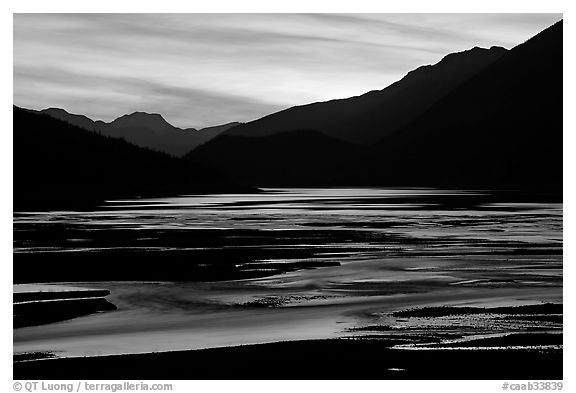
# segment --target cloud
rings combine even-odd
[[[208,124],[214,125],[228,122],[232,119],[242,118],[248,121],[285,108],[285,107],[258,101],[248,97],[237,96],[230,94],[219,94],[194,88],[168,85],[132,77],[108,77],[97,75],[83,75],[61,69],[44,69],[40,71],[34,68],[22,68],[14,72],[15,83],[26,87],[15,92],[14,100],[17,105],[34,109],[43,109],[47,106],[38,105],[36,101],[52,102],[50,106],[65,108],[71,112],[83,114],[96,120],[110,121],[119,116],[139,110],[153,113],[160,112],[171,124],[185,128],[192,127],[201,128]],[[191,124],[189,119],[195,119],[195,123]],[[29,98],[34,95],[34,100]],[[164,112],[157,109],[163,108]]]
[[[355,95],[371,90],[384,88],[418,66],[437,62],[446,54],[476,46],[500,45],[510,47],[523,41],[562,17],[556,14],[203,14],[14,14],[14,98],[17,105],[35,107],[61,106],[68,110],[109,119],[126,111],[141,110],[159,112],[179,126],[205,126],[232,121],[248,121],[288,106]]]

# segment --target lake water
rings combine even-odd
[[[408,308],[439,305],[465,305],[488,306],[562,302],[562,204],[499,200],[483,192],[418,189],[329,189],[266,189],[260,194],[185,196],[167,198],[109,201],[90,212],[62,211],[14,214],[14,249],[15,257],[71,258],[81,266],[89,258],[107,269],[118,269],[143,255],[166,271],[184,264],[195,265],[201,275],[225,263],[232,277],[195,281],[184,275],[164,280],[123,279],[100,282],[58,282],[58,286],[110,289],[109,299],[120,309],[47,325],[14,330],[14,352],[50,352],[63,356],[76,356],[203,348],[287,340],[358,336],[358,327],[389,321],[389,312]],[[15,285],[15,292],[47,288],[47,285]],[[122,255],[110,263],[109,255]]]

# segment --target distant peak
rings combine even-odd
[[[446,60],[459,59],[466,57],[470,55],[500,55],[508,51],[506,48],[501,47],[497,46],[493,46],[489,48],[485,48],[477,46],[470,49],[457,52],[451,53],[447,55],[442,58],[441,62]]]
[[[508,49],[497,46],[493,46],[489,48],[485,48],[474,46],[474,47],[463,51],[450,53],[445,56],[438,62],[434,64],[424,65],[417,68],[407,73],[407,76],[412,76],[417,75],[424,71],[434,69],[445,67],[457,67],[464,62],[475,61],[484,62],[484,61],[497,58],[508,52]]]
[[[50,113],[61,113],[68,114],[70,113],[65,110],[61,108],[52,107],[48,108],[41,110],[41,112]]]
[[[125,118],[144,118],[161,120],[165,121],[165,120],[162,115],[161,115],[157,113],[149,113],[141,111],[136,111],[132,113],[124,115],[118,118],[118,119]]]
[[[150,113],[139,111],[137,111],[132,113],[121,116],[114,120],[111,124],[118,126],[127,127],[139,126],[140,127],[164,127],[174,127],[168,123],[160,114],[156,113]]]

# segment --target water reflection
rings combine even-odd
[[[51,254],[56,264],[68,257],[72,267],[84,263],[106,264],[110,252],[123,256],[114,263],[117,270],[122,263],[140,263],[144,256],[162,272],[180,268],[185,263],[201,270],[226,265],[240,276],[219,281],[199,282],[172,282],[186,279],[180,274],[166,282],[142,282],[138,279],[98,283],[84,283],[80,286],[111,289],[110,299],[120,310],[41,327],[18,329],[14,335],[14,351],[59,351],[63,354],[114,353],[193,348],[305,338],[321,338],[345,335],[353,328],[373,321],[386,312],[412,306],[447,304],[471,304],[486,305],[562,301],[562,203],[518,203],[492,200],[483,192],[422,189],[333,189],[267,189],[259,195],[192,195],[168,198],[109,201],[91,212],[58,211],[14,214],[14,256],[38,256],[42,262]]]

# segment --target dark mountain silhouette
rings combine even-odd
[[[94,131],[104,135],[123,139],[138,146],[155,150],[179,157],[231,127],[240,123],[231,123],[224,125],[197,130],[193,128],[181,129],[173,126],[166,121],[161,115],[142,112],[135,112],[131,114],[122,116],[109,123],[101,121],[94,121],[87,117],[82,115],[71,114],[61,108],[51,108],[40,111],[53,117],[90,131]]]
[[[295,186],[346,185],[364,184],[375,176],[370,170],[378,160],[374,154],[368,154],[365,147],[340,140],[313,130],[299,130],[255,138],[235,135],[221,135],[210,142],[198,148],[183,158],[204,163],[225,172],[229,177],[243,184],[257,184],[261,186],[290,185]]]
[[[494,48],[487,50],[476,48],[469,51],[447,56],[439,64],[418,69],[387,89],[348,99],[297,107],[231,129],[188,154],[186,158],[216,165],[223,171],[249,184],[285,186],[306,184],[325,185],[384,185],[462,187],[467,188],[482,187],[536,189],[562,189],[562,21],[510,51]],[[441,98],[431,93],[440,91],[430,87],[443,85],[451,73],[458,73],[459,84],[452,80],[450,89],[443,87]],[[378,140],[371,144],[345,142],[335,136],[368,141]],[[314,136],[309,132],[279,132],[297,125],[303,130],[315,130]],[[340,122],[337,128],[313,127]],[[466,75],[457,65],[465,64]],[[358,120],[362,113],[371,115]]]
[[[437,184],[503,185],[512,186],[551,187],[562,188],[563,83],[562,78],[562,43],[563,25],[561,21],[513,49],[497,61],[461,85],[433,106],[417,120],[394,135],[382,139],[380,145],[385,167],[397,166],[395,182],[400,178]]]
[[[410,72],[401,80],[380,91],[372,91],[361,96],[294,107],[230,129],[226,134],[256,137],[294,130],[309,129],[320,131],[330,136],[357,143],[369,143],[379,140],[385,135],[392,133],[407,125],[455,87],[504,55],[508,51],[500,47],[493,47],[489,49],[476,48],[466,51],[447,55],[438,64],[420,67]]]
[[[13,149],[14,153],[14,209],[68,208],[98,203],[104,198],[143,195],[159,195],[171,192],[207,192],[235,190],[232,186],[227,185],[220,174],[204,165],[178,159],[165,154],[138,147],[120,139],[99,135],[45,114],[14,107]]]
[[[198,145],[197,146],[205,143],[231,128],[243,124],[239,122],[231,122],[225,124],[203,128],[197,131],[196,131],[195,135],[197,138]]]
[[[66,110],[59,108],[48,108],[38,112],[46,114],[57,119],[63,120],[71,124],[85,129],[91,131],[100,131],[101,128],[106,126],[107,123],[99,120],[98,121],[94,121],[86,116],[82,115],[68,113]]]
[[[562,21],[526,42],[509,51],[499,48],[475,49],[446,56],[439,64],[419,68],[388,88],[361,96],[292,108],[246,124],[230,124],[194,132],[205,135],[196,148],[185,156],[185,163],[160,154],[152,159],[149,151],[136,153],[118,140],[85,132],[75,137],[70,133],[81,131],[75,124],[83,128],[126,137],[136,132],[162,139],[170,133],[186,131],[171,126],[159,115],[136,113],[118,118],[113,123],[93,122],[85,116],[71,115],[61,110],[49,110],[50,116],[32,119],[32,112],[15,109],[23,126],[15,122],[15,141],[19,139],[21,147],[14,152],[24,159],[14,162],[29,172],[16,177],[22,188],[28,178],[45,185],[66,177],[70,170],[77,171],[68,178],[92,179],[84,183],[119,184],[119,189],[125,186],[120,179],[129,178],[140,187],[148,178],[147,171],[151,170],[150,183],[210,183],[210,171],[194,171],[198,164],[206,165],[243,184],[284,186],[363,185],[393,185],[459,187],[505,187],[562,189]],[[108,183],[103,173],[147,160],[150,164],[133,166],[112,174],[112,182]],[[118,151],[129,150],[108,162],[101,159],[110,150]],[[105,145],[95,155],[86,141],[95,138],[96,146]],[[31,149],[22,148],[38,133],[38,140]],[[51,123],[46,121],[59,116],[68,123]],[[35,172],[31,167],[44,162],[51,163]],[[66,130],[64,138],[57,134],[51,139],[51,132]],[[87,153],[83,154],[74,150],[77,142]],[[95,165],[103,166],[104,172],[94,169]],[[82,164],[78,167],[70,164],[76,160]],[[16,134],[18,128],[25,130],[20,136]],[[201,173],[204,177],[189,179]],[[129,183],[124,189],[135,189]],[[88,168],[84,175],[82,165]]]
[[[194,135],[197,131],[194,129],[182,129],[175,127],[170,124],[159,114],[151,114],[143,112],[134,112],[132,114],[121,116],[110,123],[108,127],[110,136],[119,137],[137,145],[153,149],[177,156],[181,156],[192,148],[196,147],[199,143]]]

